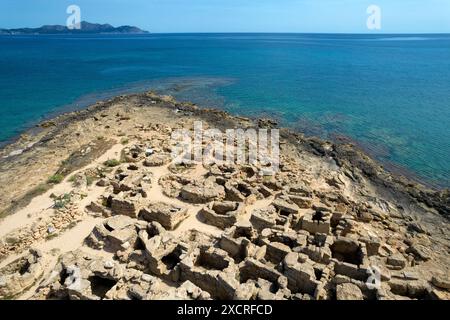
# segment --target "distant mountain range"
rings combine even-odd
[[[41,27],[37,28],[28,28],[6,29],[0,29],[0,34],[16,35],[25,34],[146,34],[150,32],[139,29],[141,28],[126,25],[126,26],[113,27],[112,25],[108,24],[99,24],[82,21],[80,29],[70,29],[65,26],[61,25],[45,25]]]

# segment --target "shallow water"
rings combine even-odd
[[[237,114],[253,116],[262,115],[275,117],[285,124],[309,133],[323,136],[344,135],[358,141],[378,159],[412,172],[429,182],[443,186],[450,186],[450,57],[450,35],[329,35],[281,34],[180,34],[123,36],[0,36],[0,141],[6,141],[50,114],[85,105],[99,98],[103,98],[122,92],[130,92],[154,88],[206,106],[220,107]]]

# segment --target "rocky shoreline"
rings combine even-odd
[[[448,219],[450,215],[450,189],[439,189],[420,182],[415,179],[411,179],[404,175],[385,169],[382,164],[375,160],[357,146],[352,141],[338,142],[332,142],[315,137],[308,137],[294,130],[281,128],[286,138],[295,141],[310,152],[325,157],[332,157],[336,162],[352,171],[356,169],[362,173],[375,183],[388,188],[395,192],[406,195],[427,206],[434,209]],[[76,121],[87,119],[93,114],[107,108],[117,100],[125,99],[129,97],[139,97],[146,94],[136,94],[118,95],[105,102],[101,101],[83,109],[61,114],[51,119],[47,119],[28,130],[0,148],[0,164],[7,162],[14,162],[14,157],[31,148],[38,142],[44,143],[55,135],[59,128],[63,128],[66,124]],[[222,115],[232,117],[236,120],[252,121],[267,128],[275,127],[279,128],[277,122],[267,118],[259,119],[254,119],[230,115],[226,112],[221,110],[200,108],[189,102],[181,103],[173,101],[173,107],[190,112],[196,116],[201,117],[213,114],[217,117],[216,121],[220,121]],[[6,208],[0,205],[0,212]]]
[[[267,118],[254,120],[230,115],[220,110],[206,109],[149,92],[118,97],[93,105],[86,109],[62,115],[40,124],[40,129],[32,135],[24,134],[16,142],[0,150],[0,210],[0,298],[73,299],[346,299],[449,299],[449,238],[448,221],[450,210],[450,191],[429,189],[404,177],[387,172],[381,166],[351,144],[337,144],[306,136],[281,128],[281,171],[271,178],[266,180],[254,173],[259,169],[248,165],[210,166],[188,163],[182,167],[170,165],[170,133],[176,128],[191,129],[194,121],[200,120],[213,128],[274,128],[277,124]],[[374,289],[368,281],[373,266],[380,270],[381,284]]]

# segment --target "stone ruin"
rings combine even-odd
[[[43,274],[45,265],[45,259],[39,250],[30,249],[29,254],[12,262],[0,270],[0,299],[12,299],[31,287],[38,281]]]
[[[140,210],[139,215],[140,218],[148,222],[155,221],[161,224],[165,228],[169,230],[173,230],[184,220],[188,217],[188,213],[186,208],[179,207],[174,205],[168,204],[161,202],[151,204]]]
[[[85,300],[134,300],[167,299],[181,299],[186,300],[193,299],[208,300],[211,296],[189,281],[185,281],[178,287],[169,286],[160,279],[154,276],[132,268],[126,268],[114,261],[93,256],[80,251],[75,251],[62,256],[60,261],[51,275],[41,286],[37,292],[35,298],[58,299]]]
[[[160,184],[163,188],[165,195],[169,197],[177,198],[188,203],[195,204],[204,204],[214,200],[220,200],[225,198],[225,192],[224,187],[217,182],[215,177],[211,176],[207,178],[200,178],[195,179],[180,175],[174,174],[168,174],[160,179]]]
[[[219,228],[224,229],[228,228],[234,225],[237,221],[239,216],[244,213],[244,207],[242,203],[237,202],[225,201],[221,202],[215,201],[204,207],[199,213],[204,221],[208,224],[215,226]]]
[[[377,288],[371,286],[368,280],[370,276],[370,258],[378,256],[372,245],[369,255],[367,240],[332,235],[330,229],[312,229],[294,219],[289,220],[298,230],[291,228],[281,228],[275,223],[270,227],[261,228],[260,220],[236,222],[225,230],[219,238],[196,231],[187,231],[176,238],[161,223],[153,219],[139,220],[123,216],[115,216],[105,220],[102,226],[97,226],[87,240],[88,245],[97,248],[102,247],[115,253],[117,261],[96,262],[89,266],[89,271],[82,271],[83,277],[78,281],[75,270],[66,265],[67,280],[56,284],[43,286],[40,292],[77,299],[163,299],[167,298],[202,299],[348,299],[354,300],[433,297],[430,285],[418,279],[410,283],[396,277],[389,271],[383,270],[381,277],[381,286]],[[400,257],[393,255],[386,259],[386,263],[398,270],[405,268],[405,263]],[[236,203],[224,202],[210,203],[209,208],[219,205],[227,210],[236,208]],[[76,280],[83,285],[75,290],[71,284]],[[308,220],[317,207],[304,215]],[[256,209],[253,215],[259,215],[262,209]],[[127,234],[121,238],[114,233]],[[270,211],[276,210],[274,205]],[[168,288],[161,289],[168,284]]]
[[[259,176],[252,166],[212,165],[199,177],[190,176],[192,166],[173,167],[157,181],[165,196],[174,199],[168,203],[162,199],[149,199],[153,176],[148,168],[166,165],[166,151],[150,150],[143,144],[126,148],[121,156],[127,161],[96,182],[106,190],[98,201],[91,203],[87,209],[105,216],[104,221],[95,227],[85,241],[85,246],[111,254],[111,259],[91,255],[81,250],[65,254],[50,277],[39,283],[34,298],[75,299],[243,299],[247,300],[286,299],[336,299],[340,300],[405,299],[438,299],[446,296],[450,283],[445,275],[425,275],[414,271],[432,258],[425,245],[407,240],[396,246],[390,239],[393,233],[384,230],[395,230],[395,224],[388,214],[346,198],[339,188],[339,183],[329,192],[314,191],[304,180],[292,176],[293,170],[284,169],[275,177],[268,179]],[[0,273],[0,297],[14,296],[34,284],[42,274],[42,256],[36,251],[32,251],[29,256],[10,265]],[[217,232],[205,233],[200,227],[178,233],[179,228],[191,214]],[[374,270],[378,273],[379,281],[375,287],[373,281]],[[268,205],[255,205],[261,200]]]

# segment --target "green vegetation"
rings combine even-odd
[[[99,170],[99,172],[97,176],[95,173],[88,172],[83,174],[75,174],[71,176],[68,180],[70,182],[75,186],[79,186],[82,181],[84,175],[84,178],[85,176],[87,186],[89,186],[93,184],[93,182],[102,174]]]
[[[62,182],[64,178],[65,177],[61,174],[56,174],[52,176],[47,180],[47,183],[54,184],[58,184]]]
[[[55,197],[54,199],[54,203],[53,208],[58,209],[66,208],[64,207],[70,202],[71,198],[71,194],[67,193],[63,195],[58,197]]]
[[[88,186],[92,185],[96,178],[94,176],[86,175],[86,182],[87,186]]]
[[[59,234],[56,232],[49,234],[46,236],[46,240],[50,240],[56,238]]]
[[[105,167],[106,166],[109,167],[113,167],[118,166],[121,162],[119,160],[115,159],[110,159],[104,162]]]
[[[129,143],[129,139],[127,138],[122,138],[121,140],[121,144],[125,145]]]

